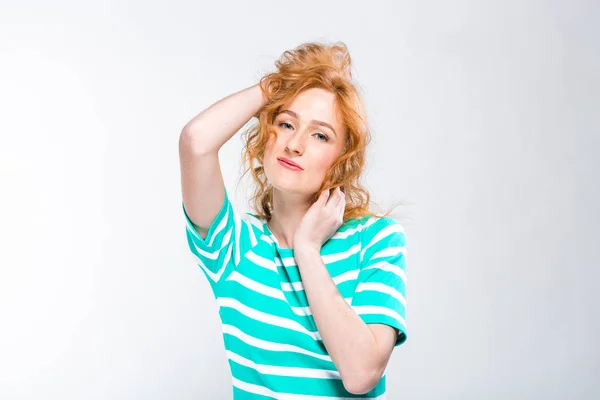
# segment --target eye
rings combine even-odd
[[[329,141],[329,138],[325,135],[321,133],[317,133],[316,135],[319,135],[325,139],[320,140],[323,141]]]
[[[277,125],[285,129],[293,129],[293,126],[290,124],[286,122],[281,122]],[[329,140],[328,136],[324,135],[326,134],[319,133],[314,134],[319,136],[317,137],[320,137],[319,141],[328,142]]]

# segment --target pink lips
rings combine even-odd
[[[288,159],[281,157],[283,158],[278,158],[278,162],[284,167],[290,169],[290,170],[301,171],[302,169],[299,165]]]

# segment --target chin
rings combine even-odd
[[[313,189],[312,185],[307,185],[306,179],[299,179],[284,173],[279,174],[277,170],[274,171],[270,169],[265,170],[265,175],[269,184],[274,188],[282,192],[307,195],[315,193],[319,189],[319,185]],[[278,164],[275,168],[281,168]]]
[[[292,184],[280,184],[274,183],[276,184],[272,184],[273,188],[274,188],[282,192],[297,194],[301,194],[305,192],[305,190],[300,186],[302,185]]]

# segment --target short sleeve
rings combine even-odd
[[[204,239],[199,235],[188,215],[182,202],[183,211],[186,222],[186,233],[188,245],[196,261],[212,284],[217,284],[226,278],[239,263],[245,247],[256,244],[256,236],[251,224],[244,220],[231,203],[226,188],[224,194],[224,200],[220,210],[208,230],[207,235]]]
[[[386,217],[377,219],[361,232],[360,267],[355,292],[350,305],[366,324],[376,323],[385,324],[396,328],[398,335],[396,340],[395,347],[405,342],[407,338],[406,315],[406,256],[405,235],[403,227],[392,218]]]

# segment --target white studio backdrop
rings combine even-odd
[[[598,309],[599,251],[600,51],[599,5],[593,1],[459,1],[287,2],[82,2],[2,1],[0,11],[0,399],[231,399],[231,382],[218,319],[217,304],[186,243],[177,145],[182,126],[200,111],[221,98],[258,82],[282,52],[307,41],[344,41],[353,55],[354,77],[363,90],[373,135],[365,181],[374,201],[384,209],[399,200],[406,204],[397,209],[408,236],[408,341],[394,351],[388,367],[388,399],[599,399]],[[248,179],[236,189],[242,144],[238,133],[220,152],[225,182],[239,211],[248,211]]]

